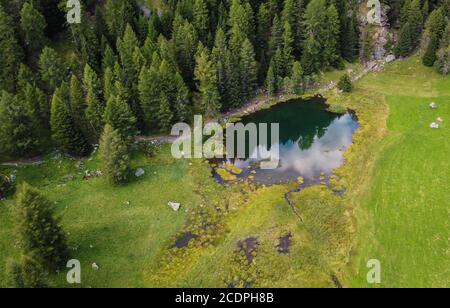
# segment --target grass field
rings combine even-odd
[[[387,123],[390,134],[380,143],[380,149],[376,154],[377,159],[371,188],[360,208],[360,240],[358,254],[358,273],[351,281],[351,286],[366,287],[366,262],[370,259],[379,259],[382,265],[382,287],[450,287],[450,203],[449,199],[450,145],[449,141],[450,129],[448,122],[450,118],[450,78],[437,75],[432,69],[421,67],[417,58],[413,59],[388,66],[385,72],[371,75],[361,81],[357,86],[359,91],[372,91],[384,96],[390,111]],[[444,121],[439,130],[432,130],[428,126],[440,116]],[[429,104],[433,101],[439,105],[438,110],[431,110]]]
[[[85,181],[73,160],[50,156],[44,165],[15,168],[0,168],[5,173],[16,173],[19,181],[26,181],[42,190],[55,204],[56,211],[68,236],[73,258],[80,259],[82,266],[82,287],[222,287],[226,286],[277,287],[335,287],[339,285],[358,287],[366,287],[367,259],[379,259],[382,264],[382,287],[427,286],[449,286],[449,227],[450,204],[448,200],[449,164],[450,78],[440,76],[431,69],[422,67],[417,58],[388,65],[384,72],[370,74],[358,82],[352,95],[329,93],[330,103],[355,110],[361,126],[354,138],[354,144],[345,155],[346,164],[336,172],[339,185],[347,188],[344,196],[337,196],[323,184],[311,187],[289,196],[298,218],[284,196],[295,187],[288,185],[258,188],[246,183],[224,188],[212,180],[210,166],[202,160],[183,161],[171,159],[168,145],[155,158],[147,159],[137,153],[133,156],[133,168],[144,167],[146,175],[120,188],[111,188],[102,177]],[[4,267],[6,259],[18,257],[11,210],[15,200],[11,198],[0,203],[0,286],[4,286]],[[186,248],[174,248],[177,238],[188,233],[199,235]],[[54,286],[67,286],[64,272],[48,277]],[[279,253],[280,238],[288,236],[290,241],[289,253]],[[97,170],[101,166],[95,157],[85,161],[84,169]],[[433,130],[428,127],[438,117],[445,119],[440,130]],[[182,209],[176,213],[166,204],[170,201],[182,202]],[[326,73],[326,80],[338,79],[342,72]],[[431,101],[438,102],[439,110],[431,110],[428,106]],[[252,248],[248,255],[239,246],[247,240],[245,247]],[[90,267],[93,261],[101,267],[97,272]],[[74,180],[67,181],[67,175],[74,175]]]

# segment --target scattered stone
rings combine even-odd
[[[84,179],[86,180],[98,177],[100,177],[104,174],[99,170],[95,171],[86,170],[83,178]]]
[[[130,201],[128,201],[124,202],[124,204],[125,206],[129,206],[131,204]]]
[[[95,247],[92,245],[90,245],[90,249],[93,249]]]
[[[434,122],[430,124],[430,128],[433,129],[439,129],[439,124],[438,124]]]
[[[138,168],[135,174],[136,177],[141,177],[145,174],[145,170],[142,168]]]
[[[392,62],[396,60],[396,56],[394,55],[388,55],[386,58],[386,63],[388,63]]]
[[[99,266],[95,263],[92,264],[92,269],[96,271],[100,270],[99,269]]]
[[[73,175],[67,175],[63,177],[63,180],[67,182],[73,181],[75,178]]]
[[[445,121],[443,119],[439,117],[437,120],[438,122],[442,123]]]
[[[179,210],[181,206],[181,204],[176,202],[170,202],[169,201],[168,206],[172,208],[172,210],[176,211],[180,211]]]
[[[434,102],[433,101],[430,105],[430,108],[433,109],[437,109],[438,107],[438,105]]]

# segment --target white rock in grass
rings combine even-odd
[[[145,170],[142,168],[138,168],[135,174],[136,177],[141,177],[145,174]]]
[[[92,264],[92,269],[96,271],[100,270],[99,269],[99,266],[95,263]]]
[[[386,57],[386,63],[389,63],[394,61],[395,59],[396,61],[396,56],[394,55],[390,55]]]
[[[430,108],[433,109],[437,109],[438,107],[436,103],[434,102],[433,101],[430,105]]]
[[[178,211],[180,209],[181,205],[180,203],[174,202],[169,202],[168,205],[170,207],[175,211]]]
[[[441,123],[445,121],[440,117],[436,120]]]
[[[439,125],[436,123],[434,122],[430,124],[430,128],[435,129],[439,129]]]

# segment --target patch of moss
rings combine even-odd
[[[232,181],[236,181],[237,179],[237,177],[226,170],[227,169],[222,168],[218,168],[216,171],[216,173],[220,176],[223,181],[227,182]]]
[[[240,175],[242,173],[242,169],[241,169],[238,167],[230,163],[228,163],[224,165],[224,168],[228,171],[236,175]]]

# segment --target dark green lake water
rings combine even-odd
[[[333,170],[343,165],[343,153],[352,143],[352,138],[359,126],[355,117],[351,113],[337,114],[329,112],[323,99],[313,99],[309,100],[295,100],[277,105],[269,109],[257,112],[242,119],[243,124],[252,123],[258,124],[265,123],[279,123],[280,127],[279,143],[270,147],[279,146],[279,165],[277,169],[265,170],[258,168],[258,159],[236,159],[229,162],[245,171],[238,177],[245,178],[251,175],[257,183],[270,184],[284,182],[291,180],[295,180],[300,176],[304,177],[306,182],[314,182],[319,180],[322,173],[329,175]],[[258,149],[248,149],[247,143],[247,153],[251,153]]]

